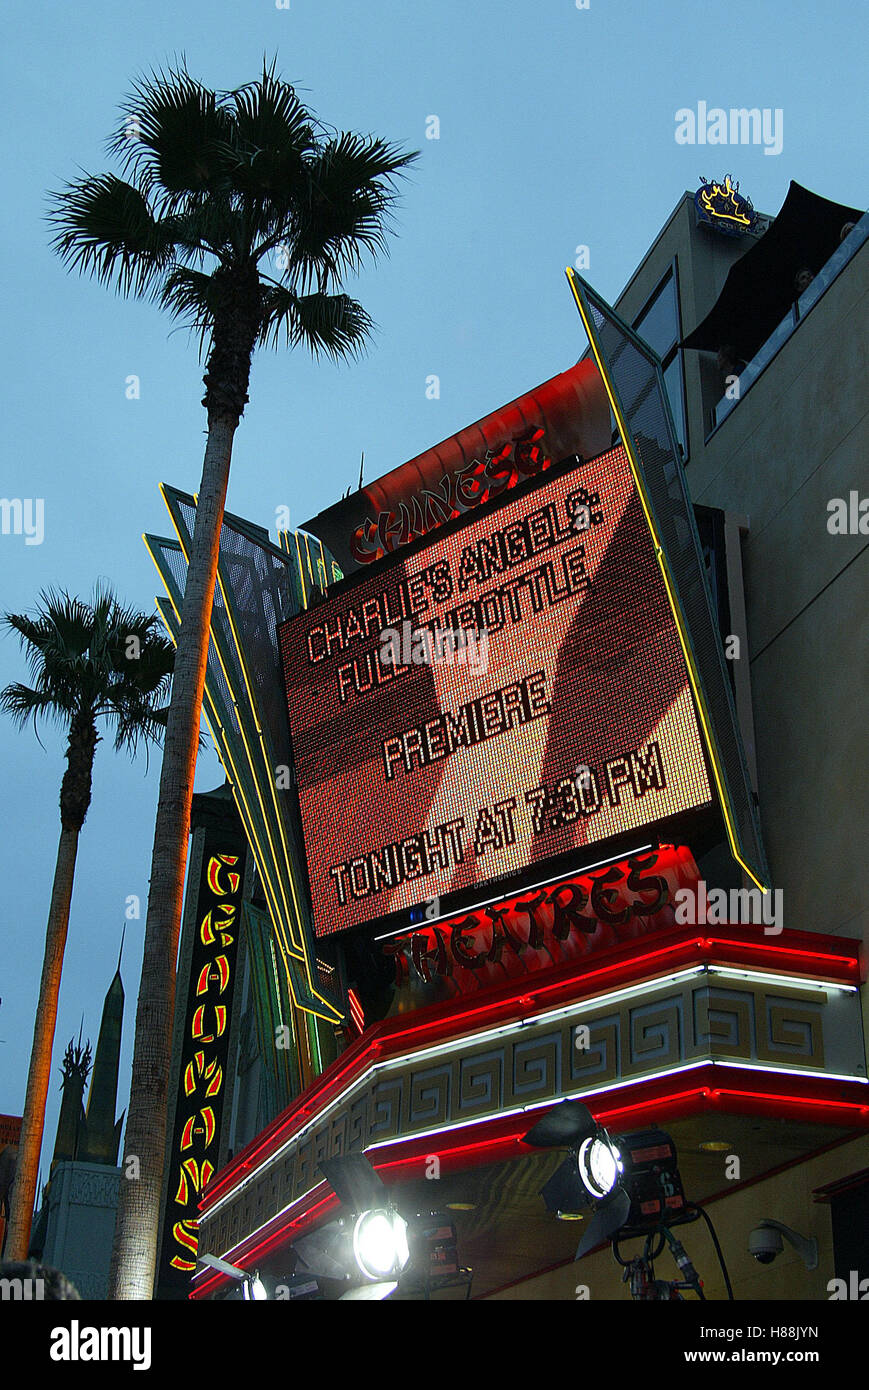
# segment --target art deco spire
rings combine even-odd
[[[121,953],[119,953],[118,967],[105,997],[87,1104],[85,1143],[79,1148],[79,1157],[85,1161],[114,1166],[117,1162],[121,1120],[115,1121],[124,999],[124,992],[120,974]]]

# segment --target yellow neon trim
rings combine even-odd
[[[212,700],[206,689],[204,695],[211,712],[205,711],[206,720],[215,743],[219,759],[230,782],[239,812],[250,832],[249,838],[255,846],[255,855],[266,895],[270,902],[273,925],[278,933],[282,951],[300,960],[304,959],[303,951],[291,951],[285,941],[280,941],[286,930],[281,918],[277,898],[251,811],[244,793],[238,771],[227,744],[225,750],[230,764],[228,768],[221,747],[221,740],[215,736],[215,727],[225,737],[224,727],[221,723]],[[150,556],[167,591],[180,631],[181,619],[171,591],[172,587],[163,573],[145,537],[143,537]],[[166,621],[158,602],[157,606],[173,642],[177,646],[177,639]]]
[[[318,569],[322,579],[321,587],[324,593],[328,587],[328,581],[326,571],[325,551],[322,540],[318,537],[317,539],[319,544],[320,556],[318,562]]]
[[[298,562],[298,566],[302,590],[303,607],[307,610],[308,602],[300,550],[298,532],[294,532],[295,543]]]
[[[304,951],[292,949],[285,939],[285,927],[282,921],[276,895],[251,810],[244,793],[238,770],[232,757],[222,724],[211,696],[206,688],[204,713],[220,760],[231,786],[239,813],[248,831],[249,839],[255,846],[255,855],[270,909],[270,915],[284,961],[289,987],[298,1008],[305,1008],[297,1000],[293,989],[292,976],[287,963],[287,955],[301,962],[305,961]],[[146,537],[142,537],[168,594],[180,630],[180,615],[171,593],[172,586],[163,574]],[[157,599],[157,606],[172,641],[177,647],[177,639]]]
[[[226,745],[226,752],[231,764],[231,771],[226,766],[221,749],[221,740],[215,737],[215,724],[225,738],[225,733],[212,702],[206,690],[205,695],[214,716],[214,725],[207,709],[205,711],[206,720],[215,743],[219,758],[226,772],[242,818],[250,828],[251,836],[259,852],[259,865],[264,886],[270,899],[272,924],[277,934],[278,945],[281,951],[288,983],[294,1006],[304,1012],[309,1013],[333,1023],[340,1017],[331,1007],[328,1002],[314,986],[311,976],[310,963],[302,945],[293,950],[285,938],[286,924],[282,920],[273,886],[265,866],[267,862],[263,854],[262,847],[255,829],[253,817],[242,787],[238,772],[230,753],[228,743]],[[300,1002],[293,985],[293,978],[287,962],[288,955],[303,964],[312,995],[331,1011],[324,1013]],[[265,827],[273,854],[273,861],[278,868],[280,863],[275,856],[264,808],[260,797],[249,746],[240,723],[239,728],[246,751],[251,772],[253,775]],[[171,586],[162,572],[144,536],[143,538],[163,584],[164,582],[169,592],[169,598],[178,621],[180,631],[181,619],[171,593]],[[211,637],[233,701],[237,705],[237,701],[217,643],[212,632]],[[187,558],[183,540],[171,514],[171,509],[170,514],[182,553]],[[230,627],[237,645],[237,640],[230,615]],[[229,610],[224,592],[224,602],[229,615]],[[288,906],[284,898],[285,908],[289,917]],[[172,635],[167,623],[172,640],[177,641]],[[295,888],[291,879],[291,887]],[[253,713],[256,720],[255,709]],[[285,897],[282,890],[281,896]]]
[[[301,919],[302,914],[296,887],[289,848],[286,839],[280,808],[277,802],[273,771],[268,765],[264,744],[265,736],[258,717],[246,662],[219,568],[218,578],[230,629],[247,691],[249,703],[261,742],[260,747],[261,758],[269,774],[267,781],[284,853],[285,874],[280,875],[281,890],[284,897],[284,875],[289,886],[297,919]],[[292,940],[301,947],[304,956],[311,994],[328,1008],[328,1003],[314,985],[301,933],[291,932]],[[254,781],[265,822],[268,820],[255,774]],[[238,723],[253,772],[252,756],[243,729]],[[270,846],[275,854],[271,833],[266,825]],[[288,919],[292,920],[289,905],[284,898]],[[228,685],[232,689],[227,673],[224,671]]]
[[[728,839],[733,856],[753,882],[765,893],[769,890],[741,857],[728,798],[711,729],[711,724],[692,654],[686,639],[663,548],[657,534],[646,495],[633,440],[611,386],[597,338],[597,332],[587,315],[575,282],[572,267],[566,267],[566,273],[618,426],[653,543],[678,634],[704,734],[725,821]]]
[[[297,947],[303,950],[290,925],[290,909],[281,874],[281,865],[276,851],[259,787],[255,763],[241,720],[238,725],[261,811],[263,827],[272,853],[272,861],[277,872],[277,881],[284,907],[285,916],[283,924],[285,930],[290,926],[290,938]],[[216,654],[234,705],[238,708],[238,700],[220,649],[220,645],[210,625],[210,631]],[[161,484],[161,489],[185,560],[189,567],[189,556],[185,544]],[[242,662],[242,672],[248,688],[248,700],[258,734],[262,733],[253,703],[245,669]],[[220,568],[218,563],[217,578],[232,633],[233,625],[220,576]],[[258,848],[262,854],[261,845],[257,839]],[[238,643],[233,632],[236,648]],[[198,498],[194,496],[198,507]]]
[[[315,587],[315,583],[311,561],[310,552],[309,541],[307,533],[302,533],[304,538],[304,544],[309,578],[311,582],[311,588]],[[297,537],[299,534],[297,531]]]
[[[221,762],[227,775],[240,816],[262,857],[262,851],[253,820],[227,742],[224,747],[231,766],[227,768],[221,745],[225,740],[225,731],[210,696],[206,690],[204,713]],[[281,955],[287,983],[294,1006],[303,1012],[308,1012],[334,1023],[335,1018],[300,1003],[293,984],[293,976],[288,963],[288,956],[305,964],[304,954],[289,950],[283,937],[284,931],[273,888],[258,862],[267,896],[271,899],[269,915],[274,931],[272,942],[276,939]],[[167,621],[158,599],[157,606],[171,639],[178,645],[170,625]],[[169,597],[177,619],[177,608],[169,592]],[[219,729],[222,737],[216,736],[215,729]],[[161,573],[161,580],[166,581]]]
[[[304,574],[302,568],[298,537],[299,532],[285,530],[278,532],[280,547],[284,549],[288,558],[292,558],[290,540],[291,534],[296,542],[299,577],[303,597],[304,607],[307,608],[307,595],[304,582]],[[326,1007],[330,1007],[315,987],[311,972],[310,962],[307,954],[303,950],[302,957],[305,964],[308,981],[312,994],[326,1003]],[[240,662],[247,680],[246,670],[239,642],[231,618],[230,620],[231,626]],[[283,833],[283,825],[278,811],[278,822],[287,856],[288,863],[290,858]],[[288,875],[296,903],[294,879],[292,875]],[[323,554],[322,568],[324,582],[323,586],[325,590],[325,559]],[[224,601],[228,612],[229,607],[224,596]],[[322,542],[319,542],[321,551],[323,553]],[[325,1015],[317,1014],[318,1017],[326,1017]],[[310,555],[309,557],[309,573],[310,571]],[[314,577],[311,573],[312,583]]]
[[[263,826],[271,852],[271,862],[265,855],[258,837],[256,842],[262,861],[260,867],[263,878],[268,880],[272,898],[273,922],[282,950],[292,955],[294,959],[305,960],[303,945],[296,942],[294,933],[290,931],[288,941],[287,936],[290,914],[281,871],[281,863],[275,851],[265,807],[261,798],[252,752],[242,725],[239,720],[238,729],[241,736],[260,808]],[[234,704],[238,709],[238,702],[218,645],[215,640],[215,649]],[[276,880],[285,911],[282,915],[276,889],[266,866],[270,861],[276,871]],[[239,780],[239,791],[247,807],[247,801]],[[248,815],[253,823],[253,818],[248,806]]]
[[[298,1002],[288,971],[288,979],[295,1006],[306,1012],[311,1012],[334,1023],[340,1016],[315,986],[310,961],[306,952],[303,933],[294,931],[294,923],[285,891],[284,876],[281,872],[281,861],[276,853],[267,815],[261,794],[252,753],[242,724],[239,719],[238,727],[244,746],[262,816],[263,824],[272,854],[272,861],[277,871],[277,879],[285,913],[283,921],[277,907],[277,895],[275,895],[273,925],[277,930],[280,925],[281,935],[289,929],[289,942],[278,941],[284,951],[288,951],[294,958],[303,962],[310,992],[329,1011],[325,1015]],[[220,586],[231,632],[248,693],[248,701],[260,738],[264,737],[253,699],[246,667],[220,573],[220,566],[218,561],[217,580]],[[297,916],[301,917],[294,879],[290,869],[290,859],[279,810],[277,806],[272,778],[268,777],[269,784],[285,854],[286,875]],[[234,705],[238,708],[238,701],[221,653],[219,644],[210,626],[211,639]],[[161,494],[166,505],[183,555],[189,567],[189,558],[183,538],[177,525],[162,484],[160,484]],[[259,865],[264,883],[268,876],[264,870],[265,860],[259,838],[254,836],[263,863]],[[240,796],[245,797],[236,772]],[[161,581],[167,583],[161,573]],[[198,507],[198,496],[194,496]],[[223,763],[219,750],[218,755]],[[298,548],[298,532],[296,535]],[[249,809],[248,814],[252,823]],[[273,886],[269,883],[274,894]],[[295,949],[291,949],[290,942]]]
[[[246,662],[220,570],[218,565],[217,579],[223,598],[225,610],[247,692],[249,704],[261,743],[260,748],[261,759],[268,773],[267,781],[284,854],[285,874],[278,874],[289,923],[293,927],[292,916],[284,892],[284,877],[289,887],[297,920],[301,921],[302,913],[292,866],[292,860],[286,838],[282,815],[277,801],[273,773],[266,756],[265,737],[257,712]],[[312,995],[328,1008],[328,1002],[315,986],[310,963],[304,948],[304,939],[301,932],[291,931],[291,938],[297,946],[305,963],[306,974]],[[276,863],[280,866],[268,824],[268,817],[261,797],[259,784],[255,774],[252,755],[242,726],[239,720],[239,729],[247,752],[270,845]],[[216,648],[226,680],[235,701],[234,692],[216,643]]]

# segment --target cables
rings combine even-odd
[[[690,1209],[699,1213],[707,1224],[722,1271],[729,1301],[734,1301],[733,1291],[719,1241],[712,1222],[705,1210],[697,1204],[693,1204]]]
[[[684,1277],[685,1282],[681,1287],[691,1287],[701,1301],[707,1301],[698,1274],[680,1241],[668,1227],[664,1227],[664,1233],[674,1259]]]

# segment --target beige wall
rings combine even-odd
[[[693,330],[713,305],[723,285],[730,267],[744,252],[745,246],[741,238],[730,238],[697,226],[692,195],[686,193],[679,201],[642,263],[616,302],[618,312],[629,324],[639,315],[676,257],[679,282],[682,337]],[[704,413],[720,394],[718,370],[713,358],[695,351],[685,351],[682,358],[685,377],[688,463],[702,450],[706,430],[703,425]]]
[[[736,1301],[796,1300],[821,1301],[829,1299],[828,1282],[834,1278],[830,1206],[813,1201],[812,1190],[869,1165],[869,1136],[863,1136],[705,1206],[715,1227],[727,1265]],[[631,1301],[629,1291],[621,1281],[622,1274],[609,1249],[492,1295],[496,1300],[577,1299],[577,1286],[588,1288],[588,1301],[613,1300]],[[819,1245],[819,1265],[815,1271],[809,1272],[798,1254],[789,1243],[771,1265],[761,1265],[747,1252],[748,1235],[761,1218],[778,1219],[804,1236],[815,1236]],[[712,1300],[726,1299],[726,1291],[715,1251],[705,1223],[699,1222],[675,1229],[703,1282],[705,1295]],[[669,1281],[680,1276],[670,1254],[665,1251],[656,1264],[655,1277]],[[627,1244],[621,1253],[631,1256],[641,1253],[642,1241]],[[581,1224],[576,1224],[578,1242]]]
[[[869,739],[866,734],[869,677],[869,563],[866,535],[831,535],[827,528],[829,500],[855,491],[869,498],[869,251],[865,244],[707,443],[710,405],[720,393],[720,379],[711,354],[684,351],[689,438],[688,481],[694,501],[747,517],[751,526],[742,544],[761,819],[774,887],[781,890],[786,927],[835,933],[861,939],[869,953],[869,884],[863,863],[869,843]],[[675,255],[679,265],[683,333],[691,330],[710,308],[742,243],[697,229],[689,195],[676,208],[617,304],[628,321],[639,311]],[[864,998],[864,1017],[869,1031],[869,1009]]]
[[[856,489],[869,496],[869,253],[865,245],[701,452],[694,453],[687,475],[696,501],[745,513],[751,522],[743,551],[761,815],[774,886],[782,889],[786,926],[860,936],[869,923],[864,855],[869,842],[866,693],[869,688],[869,560],[866,536],[829,534],[827,503]]]

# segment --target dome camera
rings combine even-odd
[[[805,1237],[781,1222],[765,1217],[750,1233],[748,1241],[748,1251],[760,1263],[766,1265],[771,1264],[784,1248],[783,1237],[792,1245],[802,1259],[808,1270],[814,1270],[818,1265],[818,1243],[814,1237]]]
[[[749,1253],[761,1264],[771,1264],[783,1249],[783,1242],[781,1234],[775,1229],[764,1226],[759,1226],[750,1233],[748,1244]]]

